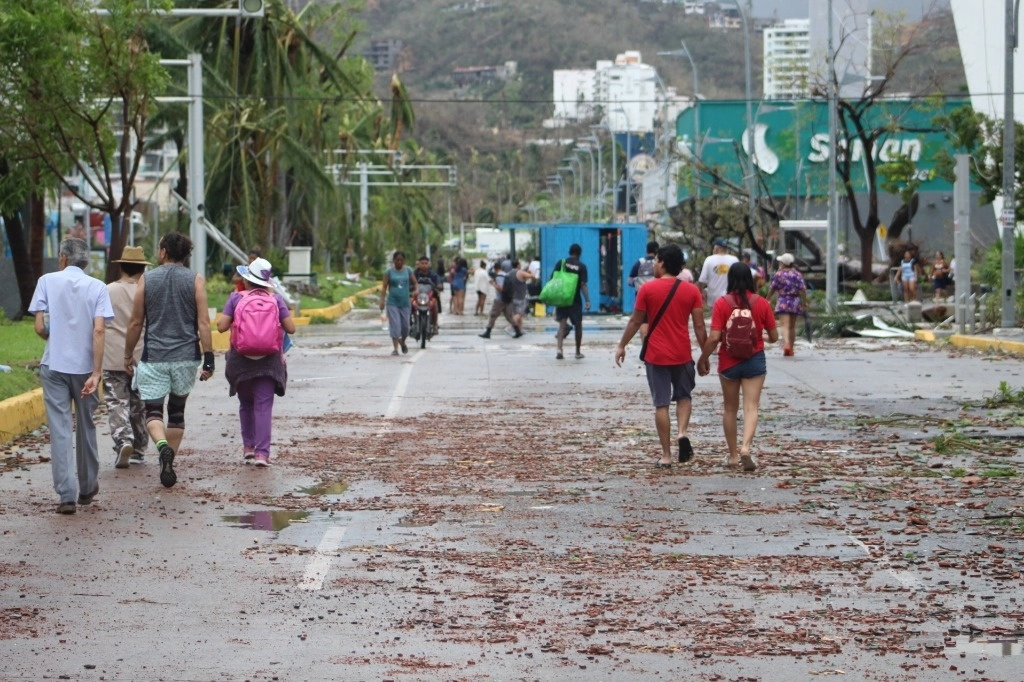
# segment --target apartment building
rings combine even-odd
[[[788,19],[779,24],[764,29],[763,51],[764,77],[763,90],[765,99],[800,99],[809,96],[810,40],[810,19]]]

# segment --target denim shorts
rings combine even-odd
[[[747,378],[752,378],[766,375],[767,371],[765,354],[763,350],[738,364],[731,367],[724,371],[719,373],[720,376],[732,381],[736,381]]]

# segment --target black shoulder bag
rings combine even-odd
[[[657,324],[665,312],[681,281],[677,277],[665,300],[653,319],[649,324],[647,333],[643,340],[639,356],[640,361],[645,361],[646,352],[649,340]]]

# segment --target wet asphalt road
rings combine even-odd
[[[0,482],[0,680],[114,680],[804,680],[832,676],[850,680],[1022,680],[1024,625],[1021,421],[1018,408],[979,406],[1004,380],[1017,389],[1023,382],[1019,360],[884,340],[840,340],[798,345],[795,359],[771,348],[753,475],[725,469],[717,377],[699,378],[691,427],[696,459],[658,472],[653,419],[635,343],[623,368],[614,368],[613,351],[624,321],[616,317],[587,319],[582,360],[555,360],[552,321],[531,319],[525,338],[480,339],[481,318],[442,316],[442,332],[425,350],[394,358],[375,311],[354,313],[338,324],[301,328],[289,358],[289,394],[275,402],[274,467],[262,471],[242,464],[235,409],[221,372],[191,395],[176,487],[161,488],[155,462],[115,471],[105,427],[99,437],[107,457],[96,502],[70,517],[56,516],[44,436],[24,437],[7,451]]]

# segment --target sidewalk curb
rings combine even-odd
[[[42,389],[38,388],[29,392],[0,401],[0,444],[5,444],[26,433],[40,427],[46,420]]]
[[[46,417],[42,389],[38,388],[27,393],[0,401],[0,444],[4,444],[41,426],[46,423]],[[315,315],[335,321],[353,309],[358,298],[362,296],[372,294],[380,289],[380,284],[376,286],[357,292],[343,299],[339,303],[324,308],[307,310],[305,316],[295,318],[296,326],[310,325],[310,318]],[[221,333],[211,329],[213,351],[226,352],[230,345],[230,331]]]
[[[1018,355],[1024,355],[1024,341],[1009,339],[1004,339],[993,336],[977,336],[954,334],[938,334],[932,330],[915,330],[915,339],[919,341],[932,342],[941,342],[945,341],[956,347],[963,348],[971,348],[988,351],[998,350]]]

